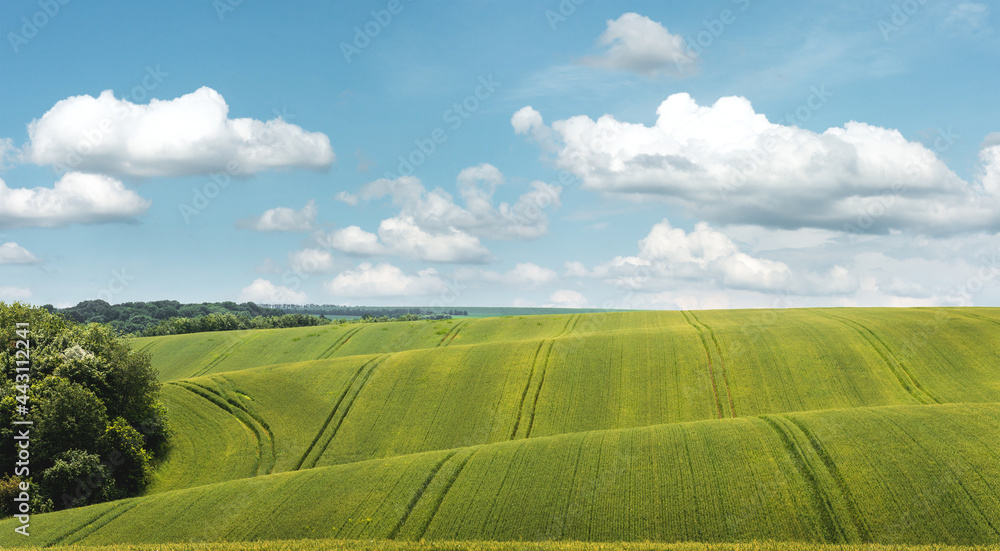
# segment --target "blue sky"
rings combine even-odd
[[[536,305],[647,308],[826,306],[999,305],[1000,143],[998,2],[945,1],[784,3],[749,0],[706,2],[435,2],[414,0],[322,3],[219,0],[126,3],[44,0],[7,3],[0,17],[0,75],[0,299],[69,305],[85,299],[292,302],[349,304]]]

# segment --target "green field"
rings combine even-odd
[[[789,542],[984,545],[1000,541],[1000,308],[837,309],[603,313],[407,322],[209,333],[135,339],[134,346],[152,353],[176,435],[149,491],[142,497],[32,517],[30,539],[13,534],[14,520],[1,522],[0,546],[94,545],[330,538],[416,541],[737,542],[772,540]],[[574,542],[567,549],[603,548]]]

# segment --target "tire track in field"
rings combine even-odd
[[[306,450],[296,465],[293,470],[300,470],[312,450],[316,445],[334,418],[341,404],[359,376],[365,368],[373,359],[362,364],[355,373],[345,387],[330,413]]]
[[[246,406],[239,397],[249,395],[237,389],[231,379],[224,375],[218,377],[224,381],[235,398],[231,400],[227,398],[227,402],[246,413],[250,417],[266,432],[270,445],[270,452],[271,460],[266,474],[272,474],[277,460],[276,444],[276,439],[271,428],[265,419],[256,413],[253,409]]]
[[[689,317],[687,312],[682,310],[681,312],[688,324],[692,326],[696,331],[703,345],[706,355],[713,394],[714,395],[718,418],[723,418],[723,412],[722,403],[720,398],[714,373],[713,364],[710,351],[702,329],[693,321]]]
[[[93,518],[89,521],[73,529],[56,539],[46,544],[46,547],[61,545],[71,545],[94,533],[122,515],[141,504],[138,499],[113,506]]]
[[[463,325],[466,325],[470,322],[466,321],[461,321],[449,328],[442,338],[436,346],[436,347],[440,347],[445,346],[453,340]]]
[[[411,515],[414,508],[425,492],[427,488],[440,470],[452,457],[458,453],[458,450],[451,452],[451,453],[434,466],[420,487],[409,502],[404,513],[392,530],[391,530],[386,539],[392,540],[396,538],[400,530]]]
[[[811,430],[801,421],[794,418],[785,416],[784,418],[793,424],[807,439],[816,454],[820,459],[829,475],[833,478],[848,509],[853,524],[863,542],[870,543],[875,541],[869,528],[864,521],[863,516],[851,491],[839,469],[820,441]]]
[[[728,378],[727,371],[723,358],[721,347],[718,342],[713,329],[698,318],[693,311],[689,311],[691,317],[700,325],[707,330],[717,353],[724,386],[730,409],[730,414],[734,419],[736,416],[734,402]],[[707,341],[703,340],[703,344],[707,345]]]
[[[830,313],[817,310],[816,312],[829,318],[834,319],[858,333],[876,352],[894,375],[902,387],[919,403],[925,404],[930,403],[944,403],[923,387],[902,362],[898,361],[886,344],[870,329],[861,323]]]
[[[363,327],[359,327],[352,330],[348,330],[329,347],[316,358],[318,359],[327,359],[337,352],[357,333],[363,329]]]
[[[820,519],[820,523],[826,543],[845,543],[849,541],[846,532],[839,524],[829,496],[824,491],[815,471],[808,459],[806,452],[800,448],[788,429],[782,427],[783,417],[775,416],[759,416],[779,437],[797,469],[809,488],[809,496]]]
[[[373,373],[384,360],[389,357],[389,354],[383,354],[363,364],[347,386],[334,408],[295,470],[300,470],[307,461],[311,450],[318,449],[318,451],[307,468],[314,467],[325,452],[336,435],[354,403]],[[343,408],[339,407],[344,404]]]
[[[535,395],[532,405],[531,412],[525,435],[525,438],[530,438],[530,436],[535,418],[539,399],[549,363],[552,350],[556,341],[552,339],[548,341],[548,348],[544,355],[542,362],[542,367],[541,374]]]
[[[454,341],[457,336],[462,329],[470,323],[467,321],[463,321],[455,325],[454,330],[451,335],[448,339],[444,344],[444,346],[448,346],[453,341]]]
[[[571,314],[565,325],[558,335],[554,338],[562,337],[571,333],[575,330],[577,324],[582,316],[582,314]]]
[[[148,343],[140,348],[136,349],[133,349],[137,352],[143,352],[147,350],[153,346],[157,341],[156,342],[155,340]]]
[[[517,417],[509,440],[515,440],[523,413],[523,409],[526,397],[530,388],[536,367],[539,354],[546,341],[542,339],[539,343],[532,361],[532,365],[520,402]]]
[[[418,541],[422,540],[431,523],[438,512],[446,496],[462,472],[469,461],[478,451],[478,449],[464,458],[460,464],[448,480],[444,488],[436,498],[427,520],[421,529],[419,534],[415,539]]]
[[[262,459],[265,455],[270,455],[270,459],[266,465],[262,464],[260,468],[265,468],[264,474],[272,474],[276,460],[276,448],[274,435],[268,423],[261,417],[249,409],[238,399],[238,393],[234,388],[232,382],[227,378],[220,376],[227,384],[229,388],[237,397],[233,398],[225,395],[221,391],[190,381],[183,381],[191,385],[197,387],[213,395],[219,400],[236,411],[232,413],[239,418],[241,411],[250,421],[240,420],[257,435],[259,446],[271,449],[269,454],[261,454]],[[215,384],[222,388],[218,380],[212,379]],[[260,427],[259,431],[253,425]],[[266,446],[263,440],[267,440]],[[261,431],[265,436],[261,436]]]
[[[259,334],[246,338],[242,338],[238,340],[200,370],[191,376],[191,378],[199,377],[208,373],[213,368],[229,357],[234,350],[234,349],[251,341],[259,337]]]
[[[273,436],[268,428],[262,426],[258,427],[255,419],[245,409],[234,405],[216,392],[203,386],[186,381],[174,381],[166,383],[186,390],[208,401],[234,417],[254,435],[257,442],[257,452],[258,457],[255,471],[257,475],[270,473],[277,458],[273,455],[275,449]],[[243,413],[250,421],[246,419],[237,412]],[[268,460],[269,451],[271,455]]]
[[[985,322],[1000,325],[1000,320],[995,319],[986,317],[981,315],[963,311],[957,311],[956,313],[960,315],[979,320]]]

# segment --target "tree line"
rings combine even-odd
[[[42,307],[53,313],[62,313],[68,320],[78,323],[106,323],[122,334],[139,334],[162,321],[172,318],[197,318],[214,314],[228,313],[267,317],[281,316],[286,313],[279,309],[260,306],[252,302],[238,304],[232,301],[212,303],[182,303],[172,300],[165,300],[146,302],[129,302],[113,305],[103,300],[91,300],[81,302],[73,307],[58,309],[49,304]]]

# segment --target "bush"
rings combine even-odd
[[[62,453],[55,457],[54,464],[43,472],[39,486],[40,490],[52,499],[55,509],[71,508],[118,498],[110,466],[103,463],[98,455],[74,449]]]
[[[119,416],[108,426],[98,445],[103,457],[107,458],[111,463],[113,470],[112,475],[118,487],[123,491],[129,494],[134,494],[140,491],[149,483],[151,476],[151,455],[144,447],[144,440],[141,434],[126,421]]]

